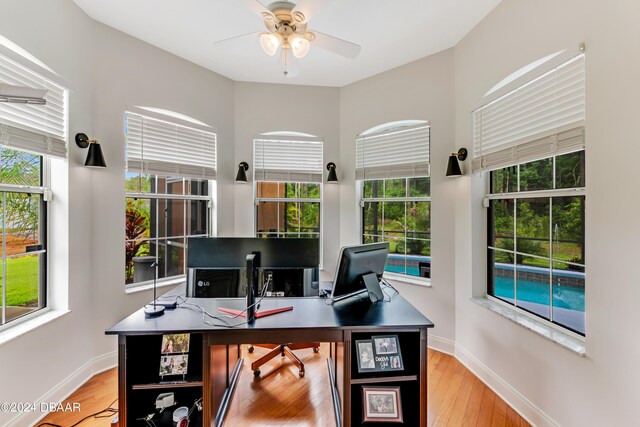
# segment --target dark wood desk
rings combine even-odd
[[[391,296],[390,302],[372,304],[355,296],[331,305],[322,298],[264,298],[260,308],[265,310],[288,306],[294,306],[294,310],[259,319],[252,325],[243,324],[244,318],[228,319],[233,328],[206,325],[202,311],[192,306],[184,305],[158,318],[145,318],[143,310],[139,310],[107,330],[105,334],[117,334],[119,338],[119,395],[120,421],[122,426],[132,425],[143,414],[149,414],[156,396],[163,391],[174,391],[177,397],[181,393],[181,405],[189,406],[195,397],[203,396],[202,426],[222,426],[242,365],[240,344],[262,342],[299,342],[316,341],[332,343],[328,367],[332,388],[337,426],[361,425],[361,387],[368,384],[401,386],[403,391],[401,396],[405,425],[427,426],[427,330],[435,325],[398,294]],[[355,340],[383,334],[395,334],[399,337],[405,368],[403,372],[388,372],[372,375],[358,374],[355,356]],[[189,354],[189,372],[185,383],[166,384],[160,382],[159,373],[161,336],[166,333],[190,333],[192,342]],[[218,307],[244,309],[246,299],[236,298],[208,299],[188,298],[188,302],[199,306],[212,314],[219,314]],[[195,425],[199,422],[193,419],[191,425]]]

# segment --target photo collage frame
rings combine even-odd
[[[190,334],[186,333],[182,334],[164,334],[162,340],[159,375],[162,379],[166,376],[182,376],[184,380],[188,370],[188,356],[190,340]]]
[[[404,367],[398,337],[397,335],[386,335],[382,336],[373,336],[367,340],[355,340],[356,352],[359,373],[370,372],[403,371]]]

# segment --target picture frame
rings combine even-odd
[[[371,340],[356,340],[357,362],[358,372],[362,372],[375,371],[376,367],[374,356],[373,348],[373,344]]]
[[[374,344],[376,353],[378,355],[386,355],[399,354],[398,335],[386,335],[384,336],[372,336],[372,340]]]
[[[181,334],[164,334],[162,337],[161,354],[187,353],[189,352],[190,338],[190,333],[183,333]]]
[[[403,371],[404,367],[398,335],[383,335],[379,336],[371,336],[371,339],[365,340],[355,340],[355,354],[357,362],[358,373],[397,371]]]
[[[362,406],[363,410],[362,421],[363,422],[403,423],[402,407],[400,395],[400,387],[395,387],[389,386],[385,387],[381,386],[362,386]]]
[[[179,375],[186,376],[188,369],[188,354],[175,354],[173,355],[161,356],[160,365],[160,370],[159,375],[162,377],[166,376]]]

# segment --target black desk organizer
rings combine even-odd
[[[191,333],[188,357],[187,373],[184,377],[180,375],[163,377],[159,376],[162,340],[163,334],[127,336],[127,354],[126,358],[127,370],[126,386],[127,394],[127,426],[146,425],[144,421],[138,419],[155,412],[154,422],[159,427],[173,427],[172,415],[174,410],[182,405],[190,409],[195,401],[203,396],[203,379],[202,375],[203,361],[202,334]],[[166,392],[173,392],[176,404],[166,409],[159,416],[155,407],[155,402],[158,395]],[[189,426],[202,426],[202,415],[196,408],[190,418]]]

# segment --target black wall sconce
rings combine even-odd
[[[332,162],[328,162],[326,166],[327,170],[329,171],[327,177],[327,182],[331,182],[333,183],[338,182],[338,180],[336,170],[336,164]]]
[[[246,171],[247,171],[249,167],[248,163],[244,162],[240,162],[239,165],[238,171],[235,180],[237,182],[247,183],[247,178]]]
[[[462,172],[460,167],[458,161],[464,161],[467,157],[468,151],[464,148],[460,148],[457,153],[452,153],[449,157],[447,169],[446,176],[461,176]]]
[[[84,166],[91,167],[100,167],[104,168],[106,165],[100,145],[97,140],[93,139],[89,139],[86,134],[82,133],[78,133],[75,137],[75,141],[78,147],[83,148],[89,148],[86,160]]]

